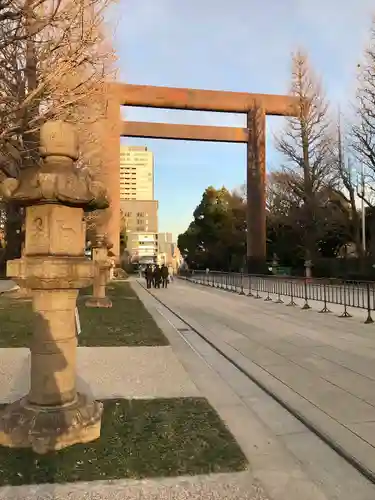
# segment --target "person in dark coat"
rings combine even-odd
[[[159,266],[157,265],[156,265],[153,273],[154,287],[156,288],[160,288],[161,276],[161,271]]]
[[[153,277],[153,271],[150,265],[151,264],[147,264],[145,271],[145,276],[147,289],[151,289],[152,285]]]
[[[162,285],[163,288],[167,288],[168,282],[168,278],[169,274],[168,269],[165,265],[164,263],[161,267],[161,271]]]

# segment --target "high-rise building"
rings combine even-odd
[[[154,200],[154,160],[153,153],[143,146],[121,146],[120,153],[120,200]]]

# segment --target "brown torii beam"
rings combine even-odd
[[[282,116],[293,115],[294,111],[295,99],[289,96],[266,94],[254,94],[242,92],[202,90],[141,85],[114,83],[113,85],[120,100],[120,104],[126,106],[202,111],[224,112],[231,113],[246,113],[254,107],[254,102],[264,109],[266,115]]]
[[[296,99],[291,96],[222,91],[202,90],[116,83],[110,83],[109,89],[111,96],[108,101],[112,104],[112,120],[117,120],[117,126],[112,127],[113,133],[123,136],[222,142],[247,143],[247,261],[248,271],[254,273],[263,273],[266,268],[266,247],[265,170],[265,131],[267,115],[282,116],[298,116],[298,105]],[[247,113],[247,129],[228,127],[199,126],[136,122],[121,122],[118,111],[114,110],[113,103],[126,106],[235,113]],[[111,193],[112,209],[111,227],[114,252],[118,255],[119,230],[114,218],[120,207],[119,186]],[[111,180],[110,185],[114,187],[119,178],[119,140],[118,136],[118,148],[112,151],[112,155],[117,154],[118,158],[108,162],[108,168],[116,164],[117,168],[112,169],[110,174]]]
[[[122,136],[132,137],[166,139],[174,139],[192,141],[206,141],[236,143],[247,143],[249,134],[247,128],[223,127],[214,126],[192,125],[171,124],[163,123],[150,123],[142,122],[124,121],[122,124]]]

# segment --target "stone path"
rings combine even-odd
[[[122,398],[129,398],[145,399],[161,397],[169,398],[199,396],[199,392],[169,346],[161,347],[79,347],[77,356],[78,390],[88,393],[99,399]],[[0,403],[11,402],[28,393],[29,389],[29,350],[25,348],[1,348],[0,353]]]
[[[18,285],[17,285],[11,280],[0,280],[0,294],[2,293],[13,289],[16,288],[18,289]]]
[[[369,468],[375,472],[375,325],[364,325],[356,318],[341,320],[332,315],[320,315],[313,311],[302,311],[296,308],[241,296],[179,281],[166,290],[152,291],[162,300],[249,372],[301,413]],[[243,400],[283,441],[296,454],[304,454],[307,461],[308,455],[322,461],[326,460],[326,482],[330,489],[333,498],[353,498],[370,500],[375,497],[375,487],[369,483],[364,484],[356,471],[333,455],[329,460],[323,457],[321,443],[313,446],[311,433],[297,421],[281,411],[277,404],[265,403],[261,390],[255,389],[235,371],[222,364],[223,360],[190,332],[186,332],[186,336],[201,355],[221,373],[222,378],[230,383]],[[344,487],[338,497],[333,491],[341,485],[357,484],[353,492]],[[310,462],[310,472],[318,474],[319,464]]]
[[[256,482],[249,482],[249,473],[245,472],[234,474],[222,474],[203,476],[172,478],[149,479],[140,481],[133,480],[115,481],[108,482],[102,481],[61,485],[47,485],[0,488],[0,500],[270,500],[264,494],[263,488]]]
[[[300,459],[286,448],[277,434],[247,405],[243,394],[264,397],[264,393],[246,379],[236,370],[223,361],[221,356],[216,356],[217,365],[213,366],[214,351],[180,320],[158,302],[145,290],[139,285],[134,285],[135,290],[170,342],[174,351],[198,388],[220,415],[247,456],[253,476],[263,485],[271,500],[338,500],[339,497],[328,495],[321,487],[321,477],[310,477],[302,466]],[[176,294],[177,301],[186,305],[186,301],[181,297],[185,293],[194,292],[193,288],[189,291],[186,285],[176,282],[167,290],[156,291],[156,295],[169,302],[169,298]],[[369,488],[367,496],[358,496],[367,485],[361,489],[363,480],[347,473],[343,467],[344,477],[349,476],[355,489],[356,500],[374,500],[375,488]],[[286,423],[286,416],[281,412],[276,410],[274,414],[277,421],[282,420]],[[190,311],[195,311],[195,301],[188,306]],[[329,454],[329,450],[324,450],[325,455]],[[335,465],[334,461],[329,465]]]

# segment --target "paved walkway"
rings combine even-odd
[[[148,399],[154,398],[195,397],[201,395],[174,354],[170,346],[158,347],[79,347],[77,357],[78,389],[98,399],[125,398]],[[13,401],[27,394],[29,390],[30,358],[28,348],[0,348],[0,403],[5,403]]]
[[[101,481],[91,482],[85,482],[61,485],[44,485],[0,488],[0,500],[272,500],[265,496],[262,488],[257,483],[249,483],[249,474],[245,472],[234,474],[216,474],[216,475],[138,480]]]
[[[140,285],[134,284],[136,292],[170,342],[173,350],[189,374],[193,382],[216,410],[240,445],[250,463],[249,484],[254,484],[254,480],[260,482],[271,500],[336,500],[352,500],[354,496],[338,497],[327,494],[321,487],[321,477],[310,477],[306,472],[299,458],[285,447],[276,433],[265,424],[263,419],[259,419],[255,412],[249,408],[241,394],[258,396],[264,404],[264,393],[242,376],[237,370],[230,366],[205,343],[183,322],[161,304]],[[353,488],[346,488],[350,495],[354,490],[356,500],[373,500],[375,496],[375,488],[363,483],[363,479],[350,474],[344,467],[342,471],[345,477],[349,477]],[[160,290],[156,292],[163,300],[168,296],[186,291],[177,281],[167,290]],[[286,419],[278,407],[277,417],[286,423]],[[335,461],[330,460],[330,467],[338,466]],[[329,450],[323,449],[324,455],[330,457]],[[238,495],[238,500],[244,497]]]
[[[326,306],[330,312],[338,316],[342,315],[345,309],[344,303],[348,314],[365,321],[367,315],[367,309],[368,303],[370,304],[371,314],[375,322],[375,298],[373,285],[369,282],[369,291],[367,290],[366,285],[360,286],[348,283],[343,286],[325,283],[324,280],[317,280],[306,283],[306,288],[303,280],[295,279],[288,279],[287,277],[273,278],[272,276],[262,277],[253,277],[244,276],[242,279],[240,274],[230,274],[210,273],[209,278],[203,273],[198,273],[192,278],[205,282],[205,281],[216,286],[221,285],[230,289],[236,286],[238,292],[243,284],[245,294],[248,294],[250,285],[253,295],[257,294],[263,299],[270,297],[274,302],[280,298],[286,304],[290,303],[292,299],[300,308],[305,302],[305,297],[307,297],[307,303],[313,310],[320,311]],[[326,304],[324,302],[324,296],[326,299]]]
[[[17,286],[16,283],[11,280],[0,280],[0,294],[4,292],[8,291],[16,287],[18,288],[18,284]]]
[[[342,446],[375,473],[375,325],[364,325],[354,317],[343,321],[332,315],[325,315],[241,296],[180,281],[166,290],[156,291],[156,295],[249,372]],[[287,431],[281,429],[279,433],[302,432],[297,427]],[[248,403],[257,405],[250,395]]]

